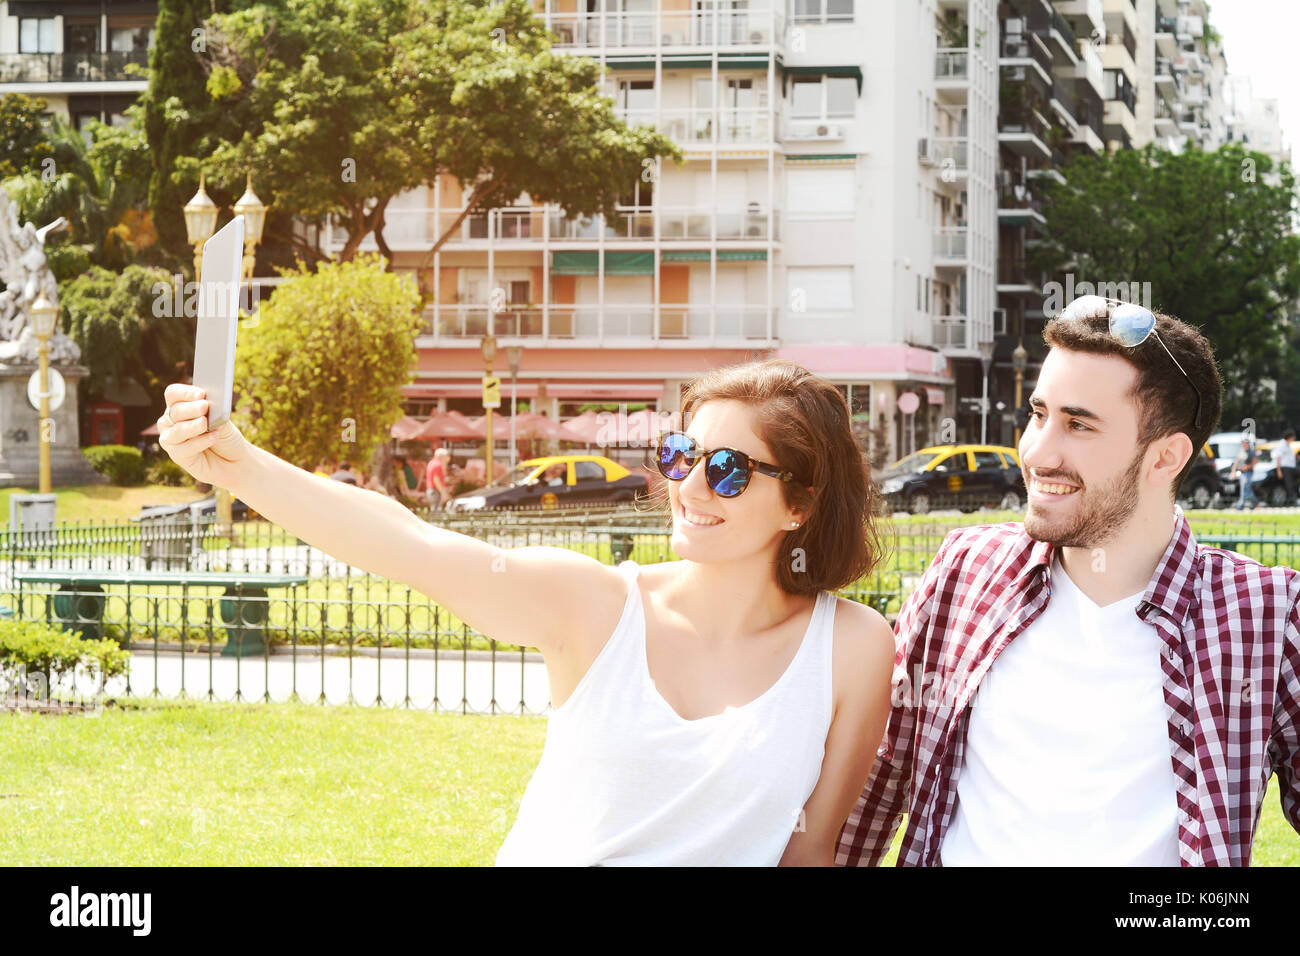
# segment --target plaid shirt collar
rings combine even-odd
[[[1158,564],[1139,605],[1142,618],[1149,621],[1151,611],[1163,613],[1175,627],[1180,627],[1192,607],[1198,584],[1198,547],[1182,508],[1174,504],[1175,523],[1174,532]],[[1056,553],[1056,546],[1048,542],[1030,538],[1024,533],[1030,543],[1028,559],[1016,579],[1019,585],[1026,586],[1031,575],[1048,576]]]

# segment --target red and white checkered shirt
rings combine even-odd
[[[1157,630],[1163,645],[1161,665],[1172,765],[1177,782],[1179,852],[1182,866],[1247,865],[1269,777],[1278,773],[1282,808],[1291,825],[1300,833],[1300,572],[1287,567],[1267,567],[1234,552],[1197,545],[1182,510],[1175,506],[1176,529],[1136,610],[1139,617]],[[938,866],[941,844],[956,810],[971,699],[1000,653],[1048,605],[1053,546],[1030,538],[1020,522],[960,528],[948,534],[917,589],[907,599],[896,622],[896,656],[890,719],[870,777],[840,835],[835,861],[839,865],[877,865],[890,847],[902,812],[909,814],[897,865]]]

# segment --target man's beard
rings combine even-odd
[[[1141,448],[1128,468],[1105,486],[1095,489],[1084,488],[1077,493],[1074,517],[1050,520],[1034,513],[1032,501],[1029,505],[1024,523],[1025,531],[1033,538],[1060,547],[1092,548],[1109,539],[1126,523],[1136,510],[1138,502],[1138,483],[1146,448]],[[1026,474],[1026,483],[1032,482],[1032,476]],[[1061,476],[1066,478],[1079,484],[1072,476]]]

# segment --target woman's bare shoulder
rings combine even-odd
[[[847,693],[853,695],[873,694],[883,688],[887,691],[895,655],[895,645],[893,629],[883,615],[870,606],[838,596],[837,601],[833,639],[833,675],[837,706]]]

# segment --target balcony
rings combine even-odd
[[[598,241],[603,237],[605,242],[653,241],[656,214],[659,218],[661,241],[727,241],[766,242],[770,220],[774,241],[779,239],[779,212],[755,203],[720,208],[619,207],[616,216],[608,221],[601,217],[570,219],[557,207],[502,207],[464,218],[443,248],[483,246],[489,244],[526,247],[548,242]],[[386,243],[394,251],[428,250],[462,214],[456,209],[391,208],[386,211],[384,234]],[[336,228],[327,244],[334,251],[344,246],[344,233]],[[363,241],[361,249],[376,248],[373,234]]]
[[[1173,18],[1156,15],[1155,38],[1157,50],[1160,55],[1166,57],[1173,57],[1177,53],[1178,45],[1175,37],[1176,27],[1176,22]]]
[[[1045,83],[1050,83],[1053,65],[1052,56],[1041,36],[1036,32],[1004,33],[1000,51],[1000,67],[1028,66],[1031,62],[1036,64]]]
[[[1081,54],[1072,74],[1079,83],[1090,85],[1099,95],[1104,95],[1104,66],[1101,58],[1091,43],[1087,43],[1082,46]]]
[[[965,137],[932,137],[919,140],[918,149],[918,156],[924,164],[936,166],[944,170],[948,170],[957,175],[966,176],[969,171],[969,139]]]
[[[772,114],[766,109],[702,109],[654,110],[616,110],[616,115],[629,126],[645,126],[654,128],[684,147],[697,148],[719,145],[770,145],[780,137],[779,114]]]
[[[1177,120],[1169,103],[1163,99],[1157,99],[1155,103],[1154,116],[1154,124],[1157,135],[1165,137],[1176,136],[1178,132]]]
[[[1029,274],[1027,262],[1022,254],[999,257],[998,264],[997,292],[1004,294],[1039,294],[1041,290],[1038,279]]]
[[[30,54],[26,53],[0,54],[0,84],[57,82],[66,83],[83,83],[137,81],[142,84],[147,83],[147,77],[128,73],[128,67],[133,64],[146,69],[148,61],[148,51],[130,52]]]
[[[770,48],[783,46],[784,16],[775,10],[723,11],[720,5],[712,10],[682,11],[563,13],[542,14],[548,27],[556,35],[555,48],[570,50],[612,49],[617,50],[685,50],[717,47]]]
[[[1095,32],[1100,34],[1105,32],[1104,12],[1102,0],[1061,0],[1055,6],[1063,17],[1071,18],[1074,22],[1078,23],[1085,34],[1091,35]]]
[[[717,344],[772,345],[776,338],[775,310],[767,306],[705,306],[681,304],[640,305],[555,305],[508,307],[493,313],[487,304],[459,304],[425,307],[421,335],[427,337],[424,345],[478,340],[489,331],[501,339],[527,339],[530,346],[550,344],[555,347],[654,344],[685,347],[706,347]]]
[[[1078,61],[1078,42],[1073,30],[1056,9],[1052,8],[1047,24],[1047,35],[1053,50],[1054,62],[1059,65],[1072,65]]]
[[[998,196],[998,220],[1000,225],[1021,226],[1035,225],[1044,227],[1046,220],[1042,210],[1042,202],[1036,194],[1022,184],[1018,187],[1009,185],[999,189]]]
[[[968,254],[967,250],[968,226],[963,225],[937,228],[934,234],[933,251],[937,266],[965,266]]]
[[[1158,57],[1155,61],[1154,83],[1157,91],[1163,99],[1161,101],[1172,101],[1176,99],[1178,94],[1178,83],[1171,60]]]
[[[969,317],[965,315],[932,316],[932,345],[941,349],[965,350],[974,346],[968,344],[969,338]]]

